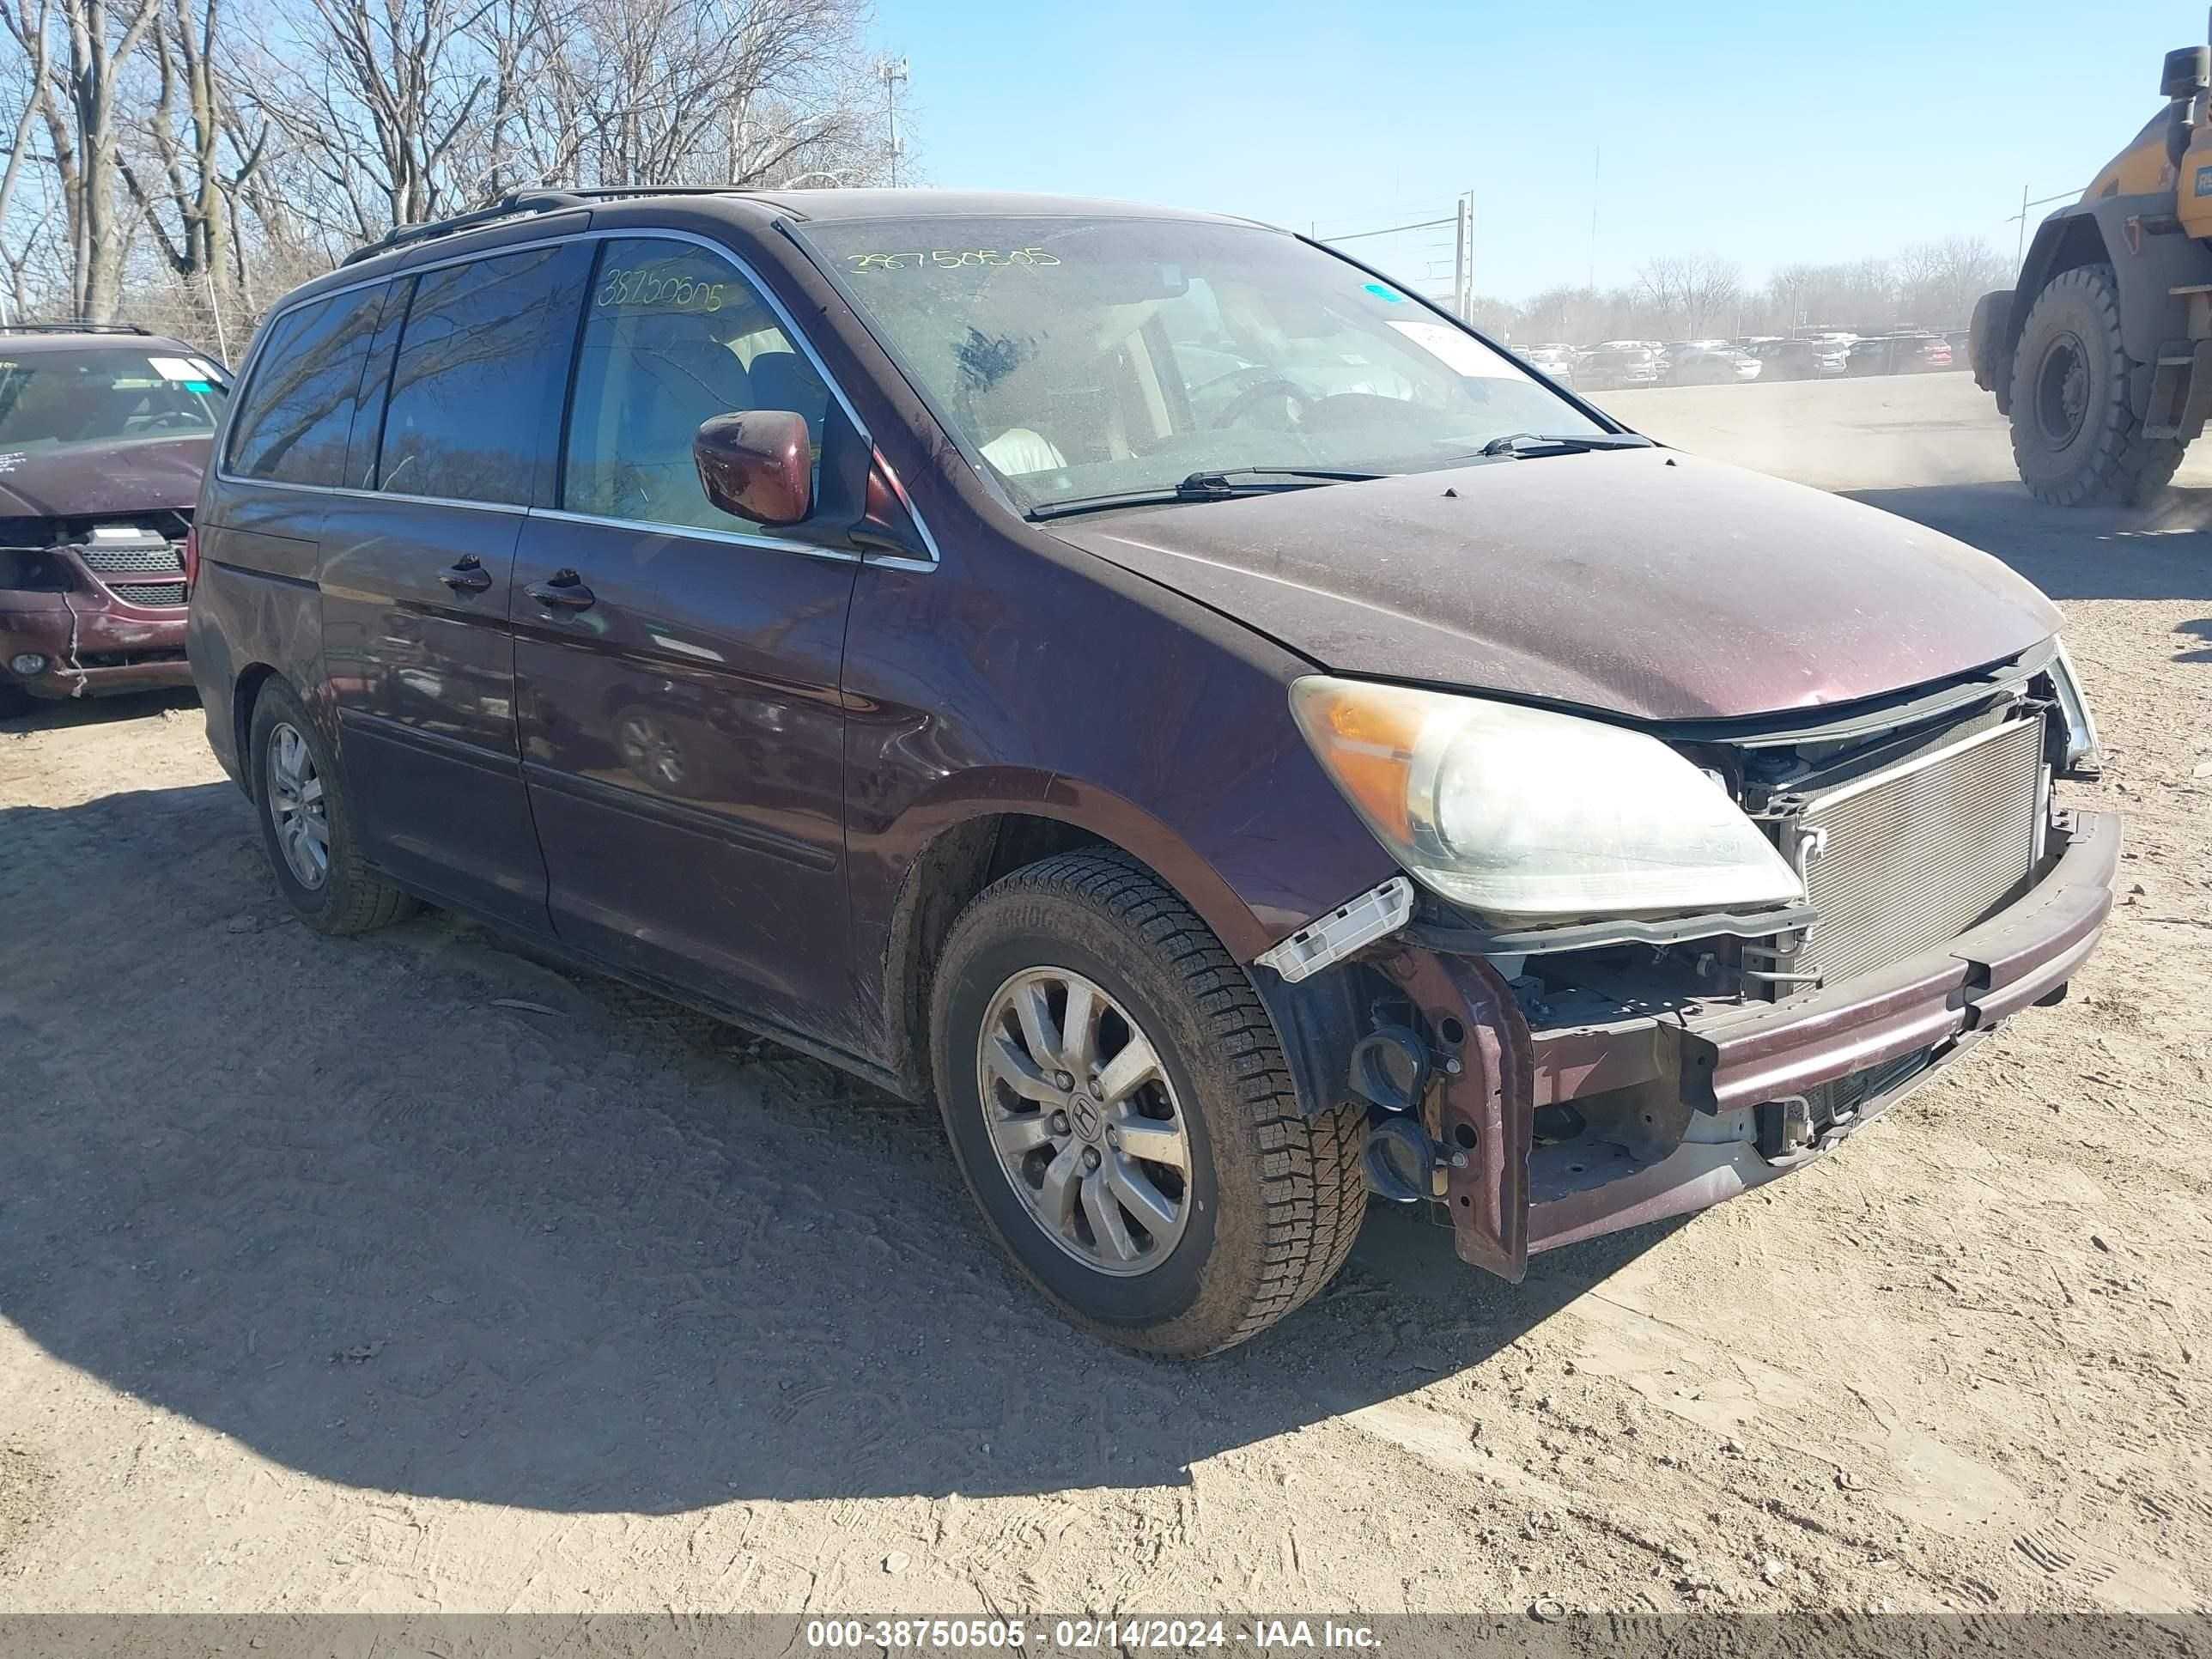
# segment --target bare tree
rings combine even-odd
[[[296,21],[326,42],[329,53],[319,62],[296,65],[265,51],[249,69],[254,102],[303,161],[320,200],[307,210],[322,225],[341,227],[353,240],[372,240],[394,226],[429,219],[474,199],[467,181],[454,179],[451,164],[493,104],[493,72],[473,32],[498,0],[305,0],[305,14]]]
[[[120,169],[132,199],[143,212],[159,255],[187,293],[203,294],[210,310],[218,307],[217,285],[245,289],[243,267],[233,258],[237,193],[262,164],[270,131],[266,121],[247,139],[229,109],[228,82],[217,64],[223,0],[163,0],[163,15],[148,38],[147,53],[152,61],[155,96],[138,125],[146,153],[145,175],[126,158]],[[233,151],[233,165],[226,171],[222,160],[227,139]]]
[[[7,266],[12,311],[19,315],[28,307],[27,265],[34,252],[31,240],[11,247],[6,234],[15,222],[15,206],[23,184],[36,165],[31,147],[46,82],[47,0],[38,0],[21,15],[22,29],[18,37],[27,46],[19,83],[8,88],[6,106],[15,109],[11,139],[0,173],[0,258]],[[51,216],[41,191],[43,208],[31,231],[34,239]]]
[[[1686,336],[1698,336],[1733,323],[1744,293],[1740,267],[1711,252],[1653,258],[1638,269],[1636,283],[1662,324]]]
[[[2009,274],[2005,261],[1985,240],[1976,236],[1956,235],[1909,245],[1899,252],[1895,266],[1899,301],[1905,319],[1938,327],[1963,326],[1980,294],[2002,283]]]
[[[99,321],[112,320],[119,302],[133,215],[119,199],[120,152],[124,125],[120,106],[125,72],[157,18],[161,0],[131,0],[112,13],[107,0],[0,0],[0,27],[46,70],[33,85],[33,97],[51,149],[52,165],[68,219],[72,258],[70,308],[76,315]]]

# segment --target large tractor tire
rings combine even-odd
[[[2134,505],[2146,501],[2169,483],[2183,455],[2182,440],[2147,437],[2131,407],[2129,382],[2133,364],[2123,346],[2118,282],[2112,265],[2100,263],[2070,269],[2052,278],[2035,300],[2013,357],[2009,409],[2014,453],[2021,478],[2037,499],[2056,506]]]

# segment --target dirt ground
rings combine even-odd
[[[1623,394],[1617,406],[1661,438],[1852,493],[1989,548],[2058,599],[2112,759],[2099,795],[2130,815],[2121,908],[2066,1006],[2030,1013],[1828,1161],[1719,1212],[1540,1257],[1518,1289],[1463,1269],[1425,1222],[1377,1213],[1341,1279],[1304,1315],[1228,1357],[1193,1369],[1125,1358],[1072,1335],[1012,1277],[981,1237],[932,1116],[636,994],[554,971],[436,915],[358,941],[324,941],[287,920],[240,796],[218,775],[188,696],[68,708],[0,726],[0,1610],[663,1610],[1111,1612],[1586,1608],[2203,1609],[2212,1603],[2212,446],[2162,507],[2143,514],[2040,510],[2020,491],[1988,400],[1953,376]]]

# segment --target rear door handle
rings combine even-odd
[[[447,569],[440,573],[440,580],[457,592],[481,593],[492,585],[492,577],[474,556],[465,556]]]
[[[558,572],[545,582],[531,585],[526,591],[528,595],[540,605],[553,609],[581,611],[595,604],[595,595],[572,568]]]

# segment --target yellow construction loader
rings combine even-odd
[[[1984,295],[1972,315],[1969,351],[1976,381],[2009,417],[2017,468],[2037,498],[2057,506],[2140,503],[2166,485],[2212,410],[2212,47],[2198,45],[2166,54],[2160,91],[2166,104],[2075,201],[2045,218],[2027,252],[2016,288]]]

